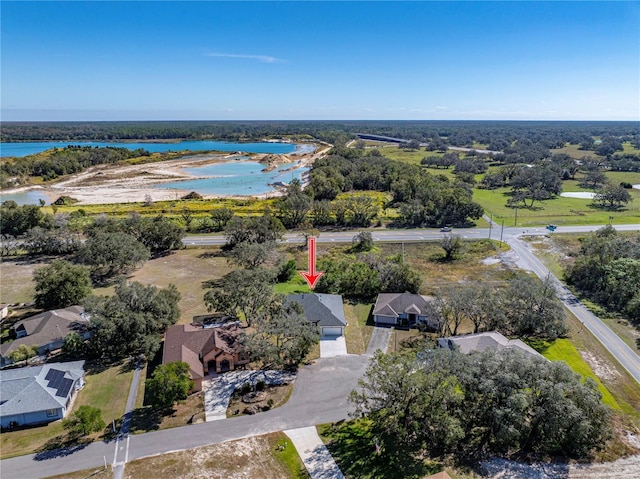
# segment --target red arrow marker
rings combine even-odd
[[[308,266],[309,272],[298,272],[307,282],[311,290],[313,290],[317,282],[324,272],[315,272],[316,262],[316,238],[312,236],[308,239],[309,245],[308,244],[309,249]]]

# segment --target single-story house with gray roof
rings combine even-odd
[[[75,393],[84,386],[84,360],[71,362],[46,364],[41,366],[19,368],[0,371],[0,421],[3,429],[10,429],[15,427],[48,423],[62,418],[66,416]]]
[[[292,294],[287,296],[287,301],[299,303],[302,306],[306,319],[316,325],[319,329],[321,336],[343,336],[347,323],[344,311],[342,296],[330,294],[312,293],[306,293],[302,294]]]
[[[439,324],[438,320],[432,317],[429,305],[435,298],[406,292],[404,293],[382,293],[378,295],[377,300],[372,313],[375,324],[406,326],[414,326],[420,324],[426,325],[430,328],[435,329],[439,329]]]
[[[522,341],[518,339],[510,340],[497,331],[487,332],[463,335],[437,339],[437,344],[439,348],[457,349],[461,352],[467,354],[476,351],[514,349],[531,356],[543,358],[539,353]]]

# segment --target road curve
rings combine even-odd
[[[218,421],[131,436],[128,460],[260,434],[339,420],[347,417],[350,407],[347,398],[348,392],[356,386],[357,380],[364,373],[368,360],[366,356],[350,355],[319,360],[315,364],[301,369],[290,402],[280,408],[254,416],[246,416],[223,421]],[[70,472],[83,469],[98,468],[114,454],[114,443],[95,442],[77,450],[53,451],[48,454],[22,456],[0,461],[1,477],[27,479]],[[558,282],[558,294],[573,313],[579,318],[636,380],[640,382],[640,358],[596,317],[575,300],[565,287]],[[533,271],[541,278],[546,278],[549,272],[518,238],[525,231],[508,227],[501,232],[499,228],[453,231],[467,238],[487,238],[491,232],[493,239],[499,239],[501,233],[519,257],[522,266]],[[375,241],[411,242],[436,240],[444,234],[432,229],[415,230],[381,230],[372,232]],[[225,241],[222,235],[208,236],[189,236],[184,239],[185,245],[222,245]],[[322,233],[318,238],[319,243],[350,242],[357,231]],[[562,227],[559,232],[590,232],[603,226]],[[299,243],[303,240],[297,234],[288,234],[283,239],[283,243]],[[640,231],[640,224],[615,226],[619,231]],[[550,234],[543,228],[525,229],[527,235]]]
[[[519,235],[545,235],[554,234],[543,228],[502,228],[493,221],[491,228],[458,229],[452,232],[468,239],[492,238],[497,240],[501,239],[508,244],[519,257],[517,264],[522,268],[533,272],[542,279],[552,278],[559,298],[567,307],[592,333],[632,376],[640,384],[640,356],[574,297],[561,281],[553,276],[537,257],[531,253],[524,243],[519,239]],[[374,241],[389,242],[409,242],[432,241],[442,238],[444,234],[437,229],[382,229],[371,231]],[[350,243],[359,230],[336,232],[323,232],[317,238],[317,243]],[[225,243],[224,235],[214,235],[212,236],[189,236],[184,239],[185,245],[221,245]],[[588,225],[586,226],[562,226],[555,232],[562,233],[581,233],[594,231],[606,225]],[[288,233],[280,242],[286,244],[303,243],[303,238],[299,235]],[[618,231],[640,231],[640,224],[629,224],[625,225],[614,225]]]

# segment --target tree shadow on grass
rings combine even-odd
[[[87,447],[92,441],[83,437],[77,439],[67,435],[55,437],[46,442],[42,447],[37,450],[33,460],[41,461],[68,456]]]
[[[439,463],[417,458],[409,451],[404,451],[389,445],[385,446],[380,442],[381,447],[380,452],[376,451],[377,436],[370,422],[364,420],[342,421],[325,427],[322,433],[331,439],[327,446],[329,451],[345,476],[363,478],[394,478],[403,479],[420,478],[441,471],[442,467]]]
[[[162,421],[163,417],[162,411],[158,411],[150,406],[142,406],[144,407],[137,408],[133,410],[131,415],[130,432],[135,434],[135,433],[158,430]]]
[[[226,256],[222,250],[221,248],[220,250],[208,251],[199,254],[196,256],[200,259],[209,259],[213,258],[224,257]]]

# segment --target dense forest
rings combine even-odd
[[[494,150],[502,150],[520,139],[549,148],[561,147],[566,143],[579,144],[588,149],[594,148],[594,137],[605,138],[611,137],[619,141],[629,141],[636,146],[640,145],[640,130],[638,122],[560,122],[538,121],[242,121],[189,121],[175,122],[158,122],[6,122],[2,124],[1,141],[6,142],[39,141],[102,141],[135,139],[140,140],[163,139],[216,139],[232,141],[249,141],[286,136],[310,136],[337,145],[343,144],[358,133],[378,134],[423,142],[443,143],[454,146],[471,146],[475,143],[487,145]]]

